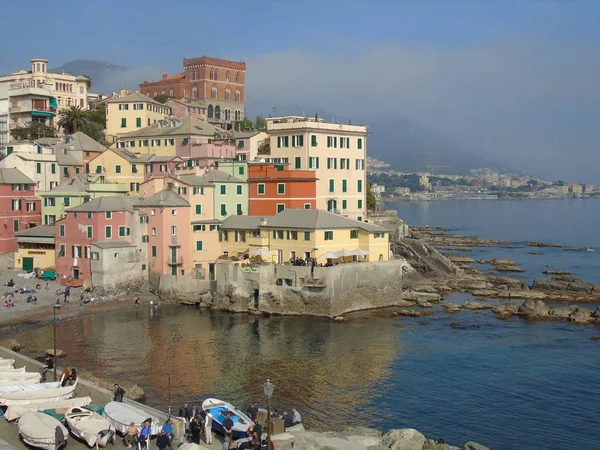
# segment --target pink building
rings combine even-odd
[[[13,168],[0,168],[0,224],[0,253],[14,252],[16,248],[15,232],[22,231],[42,224],[41,215],[41,202],[40,198],[36,197],[36,183],[17,169]]]
[[[235,145],[231,139],[190,139],[176,142],[176,154],[185,161],[185,167],[210,167],[216,161],[224,159],[235,159],[236,155],[236,150]]]
[[[177,156],[157,156],[153,155],[145,164],[144,180],[147,181],[153,178],[159,177],[159,178],[174,174],[176,170],[184,165],[184,160]]]
[[[112,242],[122,244],[126,243],[135,244],[139,238],[140,221],[134,206],[141,201],[137,197],[125,196],[110,196],[96,199],[67,210],[64,218],[55,222],[56,238],[56,272],[74,280],[91,280],[92,276],[90,260],[92,256],[90,245],[98,243]]]
[[[148,270],[157,274],[166,275],[194,275],[194,269],[191,254],[192,247],[190,226],[191,218],[191,211],[190,204],[174,191],[167,189],[158,192],[136,205],[136,209],[147,216],[148,220],[147,226],[148,234]]]
[[[168,106],[171,107],[172,115],[178,117],[192,117],[203,120],[207,120],[207,107],[201,102],[197,100],[184,99],[177,99],[171,98],[164,103]]]

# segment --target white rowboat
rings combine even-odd
[[[72,386],[59,387],[43,389],[32,389],[23,391],[11,392],[0,392],[0,405],[11,406],[9,405],[24,404],[37,403],[41,400],[56,401],[73,398],[77,384],[77,379]],[[41,386],[42,384],[38,385],[28,385],[31,386]]]
[[[108,420],[95,412],[81,407],[73,407],[65,412],[65,420],[74,436],[81,439],[85,440],[88,446],[92,447],[96,445],[101,447],[105,447],[115,434],[115,430]]]
[[[18,424],[19,433],[23,441],[29,445],[47,450],[56,450],[65,445],[68,435],[68,430],[56,419],[46,414],[38,412],[28,412],[21,417]]]
[[[126,403],[112,401],[106,405],[104,410],[103,415],[118,432],[124,433],[132,421],[138,428],[141,428],[144,422],[151,421],[152,436],[160,432],[159,420],[155,417],[150,417],[147,412],[130,404]]]
[[[28,412],[42,411],[48,409],[52,409],[69,408],[75,406],[88,406],[92,401],[90,397],[78,397],[70,399],[52,402],[50,401],[39,403],[33,403],[25,405],[18,405],[8,406],[4,416],[9,422],[17,419]]]

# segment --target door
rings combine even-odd
[[[177,248],[175,247],[171,247],[171,261],[174,265],[177,261]]]
[[[280,248],[277,252],[278,264],[282,264],[283,262],[283,252]]]
[[[23,265],[22,267],[23,271],[30,272],[32,272],[34,267],[34,258],[32,257],[24,257],[23,260]]]
[[[79,278],[79,269],[73,269],[73,278],[74,280],[78,280]]]
[[[209,266],[209,280],[215,280],[215,265],[214,263],[210,263]]]
[[[329,212],[333,212],[337,210],[337,201],[335,200],[328,200],[328,210]]]

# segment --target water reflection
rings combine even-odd
[[[309,426],[334,427],[339,424],[353,422],[357,410],[368,408],[371,403],[365,401],[374,385],[389,376],[389,368],[401,350],[400,329],[397,320],[383,319],[336,324],[327,319],[274,317],[268,319],[242,315],[215,313],[187,308],[162,306],[157,310],[142,308],[65,322],[58,325],[58,347],[67,352],[66,363],[88,370],[112,383],[127,380],[139,383],[146,392],[149,404],[165,409],[169,406],[177,406],[184,401],[199,401],[208,396],[225,398],[241,406],[252,400],[262,400],[262,384],[266,378],[271,378],[276,386],[274,405],[282,407],[297,406],[303,413]],[[52,326],[25,332],[16,337],[30,353],[43,353],[52,341]]]

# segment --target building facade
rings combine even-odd
[[[273,216],[286,209],[316,209],[316,184],[317,180],[315,171],[295,169],[290,169],[289,164],[281,165],[269,163],[250,163],[248,167],[248,189],[249,193],[248,204],[248,216]]]
[[[54,127],[58,108],[58,104],[53,92],[44,85],[38,86],[30,84],[30,81],[21,80],[10,83],[8,92],[9,106],[9,128],[14,129],[18,127],[28,126],[32,123],[39,123],[49,127]]]
[[[65,136],[58,141],[54,146],[55,152],[59,166],[60,178],[60,182],[65,181],[80,173],[89,173],[89,162],[106,150],[105,146],[82,132],[77,132],[72,135]]]
[[[53,225],[41,225],[16,233],[16,241],[17,247],[15,253],[15,258],[14,265],[15,269],[31,272],[37,268],[42,270],[55,267],[55,230]]]
[[[46,192],[56,187],[60,179],[59,170],[55,154],[19,153],[13,152],[0,161],[0,168],[13,168],[18,169],[24,174],[35,182],[37,192]]]
[[[265,149],[260,157],[273,162],[282,162],[289,163],[292,169],[315,170],[317,179],[317,208],[336,213],[353,219],[362,220],[366,217],[366,176],[367,128],[363,126],[326,123],[320,118],[289,116],[290,117],[267,118],[267,130],[270,136],[269,150]]]
[[[245,119],[245,81],[246,63],[202,56],[197,58],[187,58],[183,60],[184,72],[170,77],[165,73],[160,81],[146,82],[139,85],[142,93],[152,98],[163,95],[178,99],[187,99],[196,101],[198,106],[206,109],[207,120],[212,123],[218,124],[228,129],[232,128],[232,122]]]
[[[108,150],[100,154],[89,162],[89,169],[91,174],[97,175],[101,175],[108,181],[114,183],[123,184],[129,187],[129,191],[134,194],[139,192],[139,186],[144,180],[145,163],[152,155],[143,155],[140,158],[127,150],[110,148]]]
[[[15,234],[21,231],[41,225],[41,207],[40,198],[36,196],[36,183],[17,169],[13,168],[0,168],[0,223],[4,223],[0,228],[0,253],[14,252],[16,247]]]
[[[264,148],[265,144],[269,144],[269,136],[267,133],[260,131],[251,131],[249,132],[235,132],[233,136],[235,141],[237,159],[244,161],[253,161],[259,159],[259,155],[258,151],[261,146]]]

